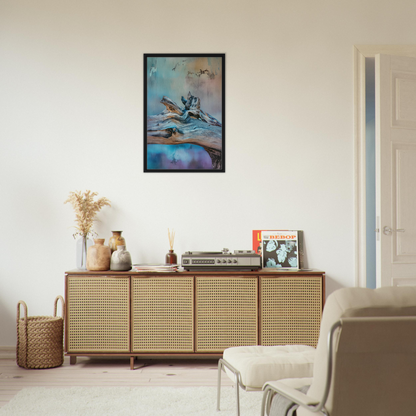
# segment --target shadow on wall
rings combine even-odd
[[[9,346],[16,346],[16,323],[17,315],[11,316],[10,312],[1,298],[0,300],[0,324],[1,332],[4,337],[4,334],[14,334],[13,338],[4,339],[3,337],[0,337],[0,347]],[[16,305],[17,307],[17,302]]]
[[[336,290],[343,288],[345,287],[336,280],[332,279],[326,272],[325,274],[325,297],[327,298],[330,294]],[[305,268],[309,268],[308,256],[307,251],[307,246],[308,245],[304,244],[304,253],[303,251],[304,266]]]
[[[326,298],[333,292],[336,290],[337,290],[345,287],[337,281],[332,278],[327,274],[325,274],[325,279],[326,283],[325,294]]]

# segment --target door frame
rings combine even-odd
[[[354,45],[353,49],[354,61],[354,216],[355,268],[355,280],[354,282],[356,287],[366,287],[366,180],[365,123],[366,106],[365,105],[365,58],[373,57],[377,54],[398,55],[412,57],[416,57],[416,45]]]

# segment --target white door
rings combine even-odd
[[[383,286],[416,284],[416,58],[384,55],[376,55],[376,195],[377,241],[376,245],[377,253],[377,287]]]

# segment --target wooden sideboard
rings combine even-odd
[[[70,357],[71,364],[75,364],[77,356],[129,356],[132,369],[135,357],[158,356],[220,357],[225,348],[242,345],[273,345],[300,344],[316,346],[319,334],[321,316],[325,298],[325,274],[321,271],[273,272],[261,270],[254,272],[184,272],[170,273],[148,272],[85,272],[77,270],[65,273],[65,297],[66,303],[65,326],[65,354]]]

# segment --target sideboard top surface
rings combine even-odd
[[[170,272],[159,272],[150,270],[137,272],[132,270],[128,271],[114,271],[110,270],[104,271],[92,271],[75,269],[64,272],[68,275],[102,276],[110,275],[113,276],[128,276],[161,275],[167,275],[180,277],[183,276],[198,276],[215,275],[220,276],[226,274],[227,276],[231,275],[242,276],[271,276],[278,277],[284,275],[285,277],[289,276],[306,276],[323,275],[324,271],[312,269],[291,271],[292,270],[275,270],[271,271],[268,269],[260,269],[257,271],[240,271],[232,270],[210,271],[192,271]]]

